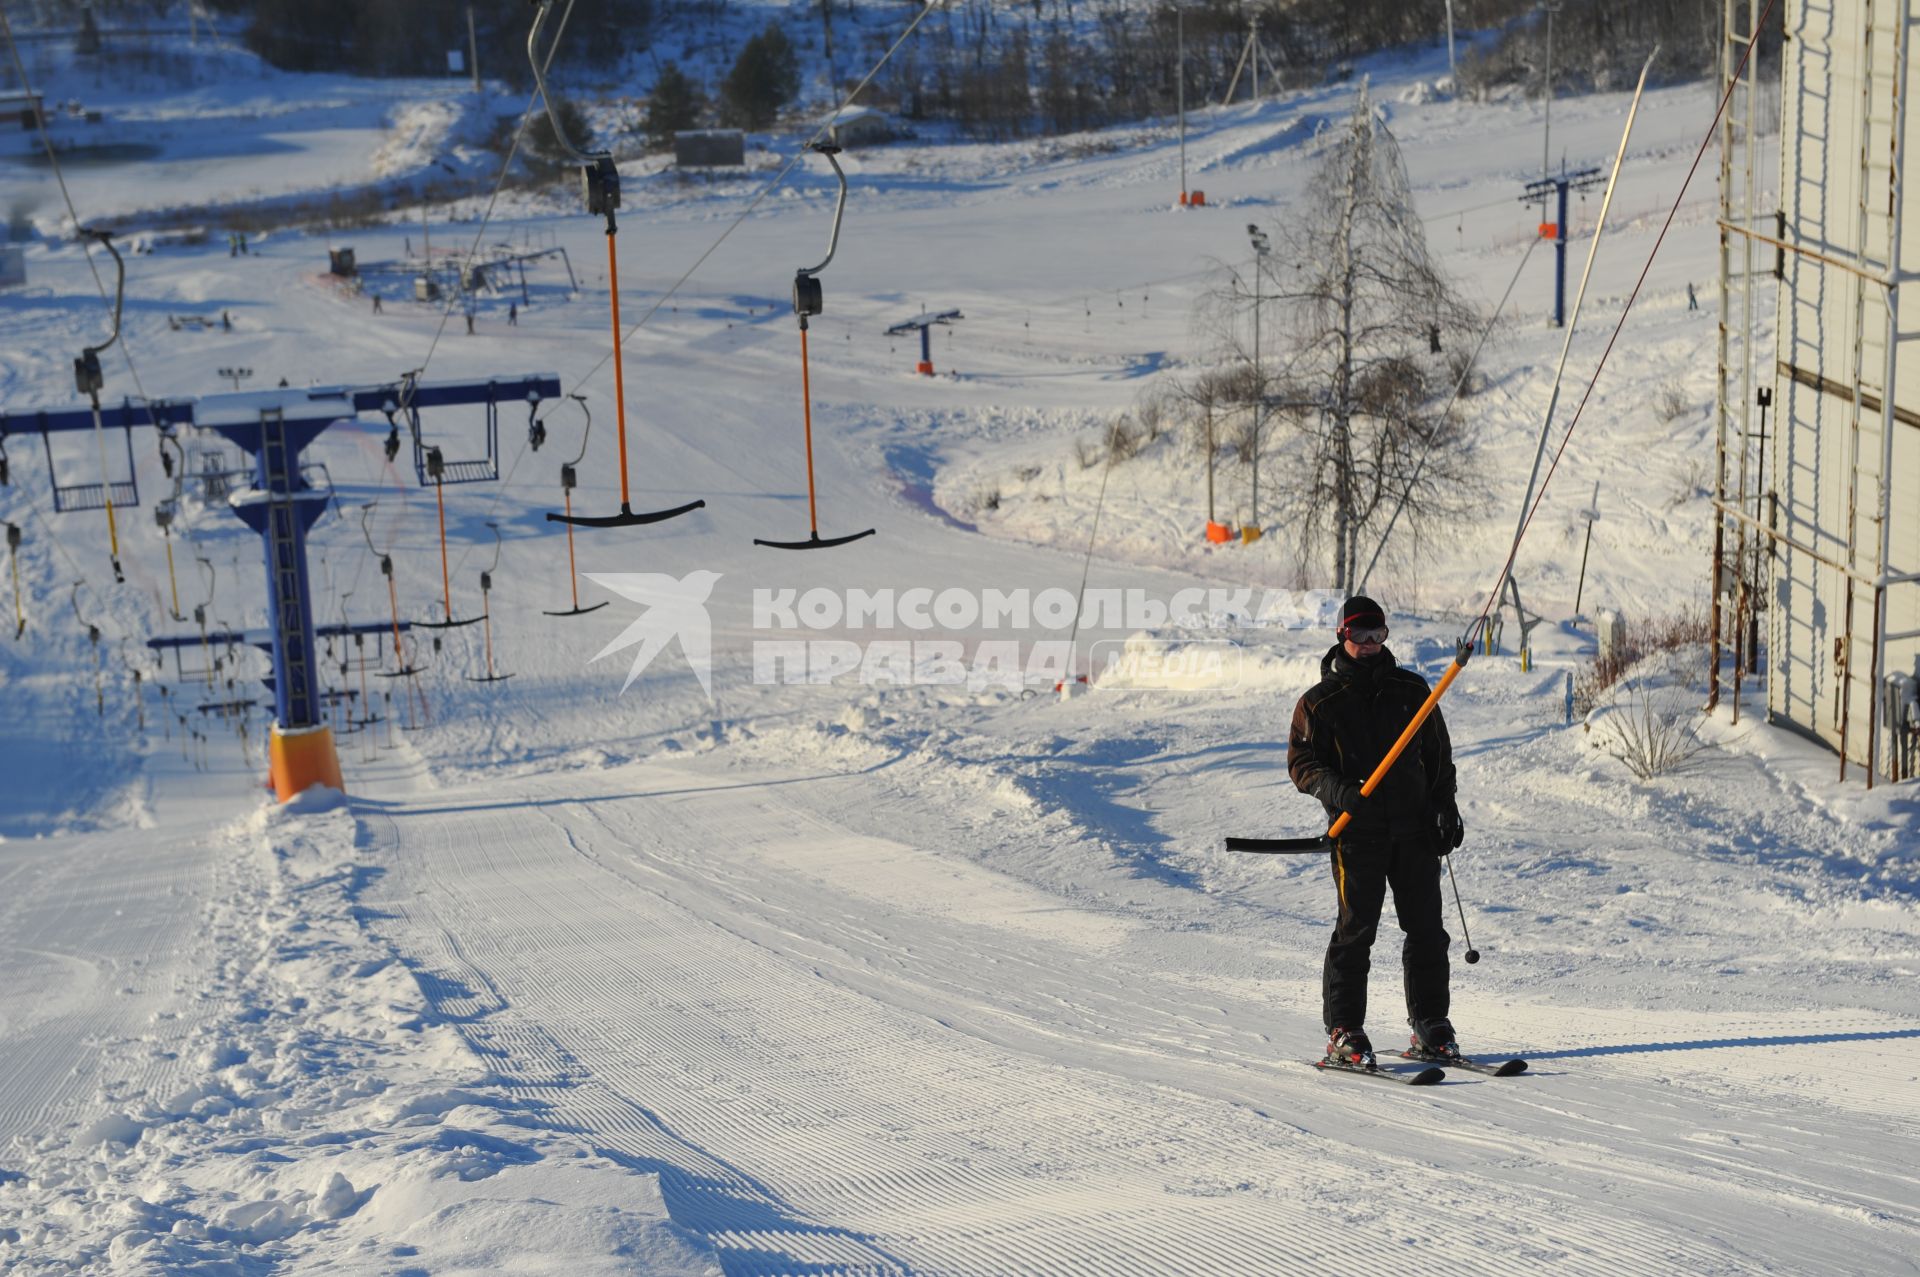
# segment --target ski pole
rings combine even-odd
[[[1464,940],[1467,946],[1464,956],[1469,965],[1477,963],[1480,957],[1479,953],[1472,945],[1452,865],[1451,856],[1446,857],[1449,880],[1456,900],[1456,907],[1459,914]]]

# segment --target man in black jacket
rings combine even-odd
[[[1426,700],[1429,685],[1417,673],[1399,666],[1384,644],[1389,632],[1384,611],[1368,597],[1354,596],[1342,605],[1336,643],[1322,659],[1322,680],[1296,703],[1289,736],[1289,773],[1297,788],[1321,801],[1331,821],[1346,811],[1352,818],[1331,852],[1340,908],[1323,973],[1323,1014],[1330,1037],[1327,1055],[1347,1063],[1372,1065],[1373,1051],[1364,1030],[1370,957],[1387,888],[1391,887],[1403,941],[1404,986],[1415,1051],[1442,1058],[1458,1055],[1449,1014],[1448,936],[1443,927],[1439,860],[1460,844],[1465,836],[1455,799],[1456,779],[1447,729],[1437,707],[1372,794],[1362,797],[1361,787]]]

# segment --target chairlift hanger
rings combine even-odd
[[[530,392],[528,396],[529,406],[529,417],[527,431],[529,449],[537,453],[547,438],[547,429],[544,422],[540,419],[538,414],[540,399],[537,393]]]
[[[443,596],[444,620],[437,622],[415,622],[421,627],[433,629],[450,629],[477,623],[481,618],[456,619],[451,608],[450,595],[450,578],[447,558],[444,507],[444,476],[445,462],[439,446],[429,446],[426,450],[427,472],[434,482],[438,515],[438,534],[443,573]]]
[[[78,594],[84,585],[84,581],[75,581],[72,586],[71,603],[76,618],[82,627],[86,630],[96,665],[96,707],[98,716],[104,717],[104,669],[100,649],[101,632],[99,626],[88,621],[79,609]]]
[[[111,232],[84,227],[79,229],[80,239],[98,242],[113,257],[116,267],[116,287],[112,313],[112,331],[105,342],[83,348],[82,354],[74,360],[75,381],[79,392],[87,396],[91,405],[95,435],[99,450],[102,496],[110,533],[111,563],[116,583],[125,583],[125,575],[120,560],[113,492],[100,409],[100,393],[105,383],[99,355],[119,340],[124,296],[125,271],[124,260],[111,243]]]
[[[177,496],[156,503],[154,514],[156,524],[162,532],[168,564],[171,606],[169,614],[174,623],[184,623],[187,618],[180,610],[177,577],[171,543],[171,527],[177,512]]]
[[[836,158],[840,148],[829,143],[813,143],[811,149],[826,157],[836,176],[838,191],[826,258],[817,266],[797,271],[793,286],[793,308],[798,320],[801,350],[804,434],[807,471],[810,532],[806,541],[778,541],[756,538],[754,543],[765,547],[792,550],[822,549],[846,544],[874,534],[874,528],[838,537],[821,538],[818,527],[816,488],[812,446],[809,361],[808,356],[808,317],[823,312],[823,294],[818,276],[831,262],[836,252],[847,195],[847,180]]]
[[[583,609],[578,600],[577,577],[571,514],[571,493],[577,484],[577,467],[583,461],[591,429],[591,414],[583,394],[574,393],[567,396],[579,406],[586,417],[586,425],[583,433],[581,449],[574,459],[561,465],[560,476],[567,518],[561,520],[566,527],[569,563],[569,580],[573,606],[567,611],[544,611],[545,615],[562,617],[583,615],[607,606],[607,600]]]
[[[22,532],[19,526],[8,521],[5,525],[5,536],[9,554],[16,614],[16,640],[23,636],[26,628],[22,591],[19,570],[19,551],[22,541]]]
[[[410,676],[421,671],[422,667],[406,665],[406,652],[401,642],[398,617],[397,596],[391,556],[378,550],[372,542],[368,520],[377,502],[368,502],[362,509],[362,530],[370,551],[378,559],[381,572],[386,579],[389,593],[393,635],[396,651],[396,664],[402,667],[393,672],[382,671],[377,675],[384,678]]]
[[[573,163],[579,166],[586,212],[605,216],[608,251],[610,302],[621,491],[620,513],[608,516],[581,516],[547,513],[548,521],[591,527],[628,527],[660,522],[705,507],[702,498],[675,507],[636,513],[632,508],[629,482],[621,321],[619,307],[616,210],[621,202],[620,177],[610,152],[584,154],[574,149],[557,115],[544,80],[544,69],[537,51],[538,34],[554,0],[533,0],[537,10],[527,40],[528,55],[538,92],[556,142]]]
[[[494,670],[491,645],[490,620],[490,593],[493,573],[497,568],[501,550],[501,535],[497,523],[490,521],[485,525],[494,533],[496,545],[494,558],[489,568],[480,572],[480,582],[483,601],[482,615],[487,669],[486,677],[464,676],[467,681],[486,683],[499,682],[512,678],[512,674],[496,674]]]
[[[120,659],[131,675],[133,681],[136,704],[138,730],[144,735],[146,728],[143,687],[147,671],[135,663],[128,655],[127,649],[131,639],[123,634],[120,645]]]
[[[350,590],[341,594],[342,626],[350,634],[353,646],[352,663],[357,666],[360,678],[360,694],[361,716],[353,730],[361,730],[379,719],[373,712],[366,682],[367,662],[364,651],[365,632],[353,630],[346,604],[354,591]],[[343,681],[345,674],[345,666],[348,659],[343,648]],[[378,656],[380,644],[376,640],[376,660]],[[354,721],[349,713],[349,722]]]

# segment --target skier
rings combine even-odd
[[[1390,886],[1404,940],[1402,960],[1413,1051],[1441,1060],[1459,1057],[1449,1013],[1448,935],[1443,928],[1440,860],[1463,842],[1450,740],[1437,707],[1370,797],[1361,797],[1361,787],[1426,699],[1429,687],[1420,675],[1399,665],[1384,644],[1389,633],[1383,608],[1363,595],[1342,604],[1335,643],[1322,659],[1322,680],[1297,701],[1289,735],[1289,773],[1297,788],[1321,800],[1331,820],[1350,812],[1351,821],[1332,849],[1332,865],[1339,901],[1338,916],[1323,968],[1323,1018],[1329,1034],[1328,1061],[1371,1068],[1376,1061],[1364,1027],[1370,957],[1386,893]]]
[[[1690,281],[1686,285],[1686,289],[1689,311],[1696,311],[1699,309],[1694,287]]]
[[[509,326],[517,326],[517,304],[510,303],[508,315],[508,321]]]

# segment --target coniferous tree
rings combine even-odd
[[[673,62],[669,61],[662,68],[649,101],[643,130],[653,145],[665,145],[671,142],[674,133],[695,127],[706,104],[704,96],[690,78]]]
[[[797,60],[791,44],[777,24],[770,23],[764,31],[747,42],[721,86],[721,115],[726,123],[747,129],[763,129],[773,123],[782,107],[792,100],[800,87]]]

